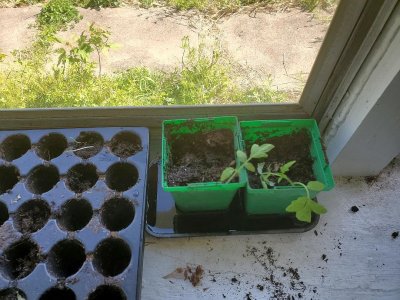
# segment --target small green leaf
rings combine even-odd
[[[255,172],[256,171],[254,165],[252,163],[248,162],[245,164],[245,167],[248,171],[253,172]]]
[[[310,223],[311,221],[311,210],[309,206],[305,206],[304,208],[296,212],[296,218],[300,221],[302,221]]]
[[[275,147],[271,144],[265,144],[261,145],[261,146],[257,144],[253,144],[251,148],[251,157],[254,158],[265,158],[269,155],[266,153],[270,151]]]
[[[261,150],[265,152],[268,152],[272,150],[275,146],[271,144],[262,144],[260,147]]]
[[[321,214],[323,214],[327,212],[327,209],[325,207],[318,203],[310,199],[309,200],[308,202],[310,207],[313,212],[320,215]]]
[[[235,170],[235,169],[231,167],[227,167],[222,173],[220,179],[221,182],[223,182],[227,180],[234,174]]]
[[[289,212],[296,212],[302,210],[306,205],[308,198],[303,196],[302,196],[298,198],[297,199],[292,201],[290,205],[286,207],[286,211]]]
[[[242,162],[242,163],[246,161],[247,160],[247,156],[246,153],[240,150],[237,150],[237,156],[240,162]]]
[[[297,162],[294,160],[292,161],[290,161],[282,166],[281,168],[280,166],[280,171],[281,173],[285,173],[289,171],[290,167],[294,165]]]
[[[263,173],[263,169],[265,165],[265,162],[261,162],[263,163],[258,163],[257,166],[257,170],[258,174],[262,174]]]
[[[309,183],[308,181],[307,188],[314,191],[322,191],[324,188],[325,187],[324,184],[318,181],[310,181]]]
[[[259,150],[260,146],[257,144],[253,144],[251,148],[251,154],[250,152],[251,157],[252,157],[259,152]]]
[[[289,181],[288,175],[287,177],[285,174],[279,174],[280,176],[278,180],[278,184],[279,183],[284,179],[288,181]]]

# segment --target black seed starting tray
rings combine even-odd
[[[148,208],[146,216],[146,230],[150,235],[167,238],[172,237],[206,236],[215,235],[254,234],[277,233],[295,233],[308,231],[315,227],[319,221],[319,216],[314,214],[311,223],[299,222],[293,215],[249,215],[245,213],[242,194],[242,190],[237,193],[229,209],[225,211],[190,213],[184,213],[177,210],[171,193],[165,192],[160,184],[161,178],[160,172],[161,168],[159,163],[156,163],[149,168],[148,174],[147,201]]]
[[[148,129],[136,127],[97,128],[12,131],[0,131],[0,299],[30,300],[69,299],[113,299],[140,299],[146,184],[148,149]]]

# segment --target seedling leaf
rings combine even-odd
[[[294,159],[293,161],[289,161],[289,162],[280,167],[280,171],[281,173],[285,173],[289,171],[290,167],[294,165],[296,162]]]
[[[324,188],[325,187],[324,184],[318,181],[310,181],[309,183],[308,181],[307,187],[309,190],[318,191],[322,191]]]
[[[265,162],[261,162],[263,163],[258,163],[257,168],[257,170],[258,174],[262,174],[263,173],[263,169],[265,165]]]
[[[271,144],[265,144],[261,145],[261,146],[257,144],[253,144],[251,148],[251,157],[254,158],[265,158],[269,155],[266,153],[270,151],[275,147]]]
[[[247,160],[247,156],[246,153],[240,150],[237,151],[237,156],[240,162],[242,162],[242,163],[246,161]]]
[[[297,199],[292,201],[290,205],[286,207],[286,211],[289,212],[296,212],[302,210],[306,205],[308,198],[303,196],[302,196],[298,198]]]
[[[296,212],[296,217],[298,220],[310,223],[311,221],[311,210],[309,206],[307,204],[304,208]]]
[[[235,170],[235,169],[231,167],[227,167],[222,173],[220,179],[221,182],[223,182],[227,180],[234,174]]]
[[[312,211],[317,214],[323,214],[327,212],[326,208],[320,204],[310,199],[309,200],[309,204]]]
[[[279,183],[284,179],[288,181],[289,183],[289,179],[287,175],[283,174],[279,174],[280,176],[278,180],[278,184]]]
[[[255,172],[256,171],[254,165],[252,163],[248,162],[245,164],[245,167],[248,171],[253,172]]]

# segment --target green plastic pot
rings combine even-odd
[[[170,151],[170,145],[167,138],[167,129],[170,136],[188,134],[211,131],[221,129],[228,129],[232,130],[234,137],[234,144],[236,164],[239,165],[239,161],[236,155],[236,150],[242,149],[241,139],[238,121],[236,117],[216,117],[214,118],[180,119],[176,120],[167,120],[163,122],[162,131],[162,186],[164,190],[171,193],[175,201],[176,207],[183,212],[212,211],[228,209],[238,189],[245,186],[247,181],[247,175],[244,170],[240,173],[238,182],[226,184],[218,182],[192,183],[185,186],[169,186],[166,179],[167,175]]]
[[[310,153],[313,160],[313,172],[316,180],[322,182],[325,186],[324,191],[331,190],[334,186],[334,182],[331,170],[329,165],[325,158],[321,143],[320,134],[316,121],[311,119],[301,119],[299,120],[271,120],[249,121],[240,122],[243,141],[243,148],[246,149],[245,145],[252,145],[258,139],[261,134],[264,137],[271,137],[284,136],[300,130],[305,129],[309,132],[311,139]],[[247,185],[244,200],[246,212],[249,214],[287,214],[286,207],[294,200],[301,196],[306,196],[305,189],[301,187],[285,186],[279,186],[269,189],[253,189],[248,182]],[[310,190],[311,197],[315,197],[317,193]],[[272,151],[277,151],[277,148]]]

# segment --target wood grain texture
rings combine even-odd
[[[337,186],[332,192],[322,194],[319,199],[328,209],[328,213],[322,217],[316,229],[317,235],[312,231],[299,234],[287,234],[197,238],[159,239],[147,236],[145,246],[142,300],[170,299],[272,299],[276,287],[267,280],[274,268],[263,254],[270,246],[276,258],[274,276],[274,281],[282,283],[281,290],[295,299],[314,299],[381,299],[400,300],[400,237],[393,239],[391,233],[400,230],[400,156],[377,179],[342,177],[336,178]],[[188,264],[204,266],[205,274],[199,286],[194,287],[187,281],[163,277],[179,267],[184,267]],[[290,267],[297,268],[300,278],[304,285],[304,291],[298,285],[291,287],[289,275],[284,273],[279,267],[286,269]],[[354,214],[349,210],[355,204],[360,210]],[[264,286],[262,292],[256,285]],[[324,253],[327,261],[321,260]],[[238,282],[233,282],[231,278],[236,278]],[[254,256],[250,250],[255,248]]]
[[[186,106],[133,107],[95,108],[31,109],[7,110],[0,110],[0,130],[13,129],[63,128],[66,127],[86,127],[109,126],[143,126],[153,128],[160,127],[162,121],[168,119],[206,117],[226,115],[237,116],[240,120],[259,119],[307,118],[309,115],[305,113],[300,105],[296,104],[252,104],[248,105],[210,105]]]

